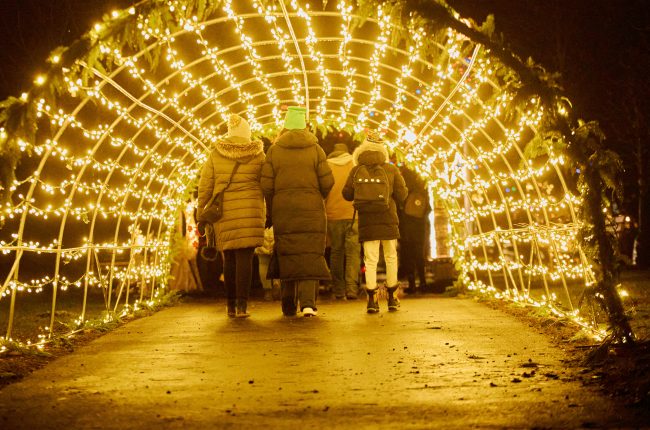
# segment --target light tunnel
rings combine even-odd
[[[461,33],[422,18],[401,16],[381,2],[319,1],[168,1],[143,1],[129,9],[114,12],[86,35],[85,49],[53,51],[50,72],[37,80],[37,90],[22,97],[34,106],[36,130],[32,141],[19,140],[22,157],[12,188],[12,198],[3,209],[0,236],[0,315],[8,338],[26,340],[19,326],[22,304],[41,300],[44,315],[43,337],[78,329],[94,319],[112,319],[153,305],[169,291],[170,270],[182,244],[179,214],[188,209],[199,171],[216,139],[225,133],[228,114],[236,113],[248,119],[256,136],[273,139],[282,124],[284,106],[306,105],[311,129],[323,135],[343,129],[358,138],[369,128],[382,130],[395,157],[417,171],[428,182],[442,218],[435,226],[449,231],[448,244],[459,272],[458,288],[549,308],[596,330],[598,322],[583,306],[584,289],[594,283],[594,274],[577,238],[580,197],[576,189],[577,170],[567,160],[561,135],[545,127],[548,110],[534,94],[522,101],[513,90],[517,75],[486,47]],[[56,325],[62,314],[75,319],[72,325]],[[454,15],[458,22],[471,28],[475,25]]]

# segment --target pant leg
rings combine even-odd
[[[236,272],[236,259],[235,250],[223,250],[224,261],[223,266],[224,277],[224,281],[226,293],[226,297],[228,301],[234,301],[236,298],[237,285]]]
[[[403,241],[400,243],[399,256],[399,268],[398,272],[401,272],[403,276],[407,278],[409,284],[409,288],[415,289],[415,273],[416,267],[415,262],[416,258],[415,244],[410,241]]]
[[[254,250],[254,248],[244,248],[235,250],[236,262],[236,296],[237,300],[246,300],[248,299],[252,281],[252,265]]]
[[[314,280],[302,280],[296,281],[297,287],[297,294],[300,305],[301,310],[307,307],[312,307],[310,308],[316,309],[316,294],[318,287],[318,281]]]
[[[330,242],[330,251],[329,255],[330,269],[332,280],[332,292],[337,297],[345,296],[345,229],[346,225],[345,221],[335,220],[337,221],[328,221],[327,225],[328,235]]]
[[[363,242],[364,256],[364,261],[366,270],[365,274],[366,280],[366,289],[377,289],[377,266],[379,258],[380,242],[379,240],[376,241],[367,241]]]
[[[386,282],[388,287],[392,287],[398,284],[397,272],[398,270],[397,242],[397,238],[392,240],[382,240],[381,242],[384,254],[384,258],[386,266]]]
[[[289,281],[281,280],[281,296],[283,300],[291,299],[294,303],[297,299],[296,292],[296,281]]]
[[[295,315],[296,311],[296,304],[297,300],[296,289],[296,281],[291,281],[281,280],[281,297],[282,311],[284,315]]]
[[[350,227],[351,220],[345,222],[347,223],[345,237],[345,287],[347,296],[356,297],[358,293],[359,285],[360,263],[360,246],[358,238],[358,223],[356,219]]]
[[[417,242],[415,248],[416,249],[414,262],[415,268],[417,274],[420,282],[420,288],[426,288],[425,258],[425,242]]]

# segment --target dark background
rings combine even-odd
[[[641,222],[643,249],[650,250],[647,189],[648,163],[648,117],[650,113],[650,81],[647,75],[650,62],[650,3],[646,0],[447,0],[462,15],[481,23],[489,13],[495,15],[497,32],[502,33],[504,42],[523,58],[531,57],[549,71],[562,73],[561,81],[578,117],[599,121],[607,136],[606,145],[620,154],[624,163],[625,200],[618,206],[620,213],[631,216],[634,222]],[[44,69],[47,56],[57,46],[69,44],[90,28],[104,13],[133,4],[134,0],[0,0],[0,101],[29,89],[35,76]],[[650,253],[640,250],[640,266],[650,266]]]

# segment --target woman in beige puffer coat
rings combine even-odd
[[[216,142],[213,150],[201,171],[198,189],[198,200],[197,219],[201,214],[203,209],[213,195],[225,189],[223,204],[223,216],[213,225],[217,249],[223,253],[224,261],[224,278],[226,291],[228,316],[244,318],[250,316],[247,310],[247,302],[251,286],[253,256],[255,248],[262,245],[264,241],[265,211],[264,200],[260,184],[261,172],[265,159],[262,141],[251,141],[251,133],[248,123],[237,115],[231,115],[228,124],[228,136]],[[227,185],[236,163],[240,163],[229,185]]]

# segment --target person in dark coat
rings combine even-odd
[[[234,114],[229,117],[227,137],[216,142],[213,150],[201,171],[198,189],[197,218],[200,218],[202,211],[213,195],[224,190],[223,215],[213,226],[216,240],[216,248],[223,253],[224,263],[224,281],[226,289],[228,316],[244,318],[250,316],[246,308],[252,280],[252,269],[253,255],[255,248],[263,244],[264,236],[265,212],[263,196],[260,184],[261,169],[265,159],[262,141],[251,141],[251,134],[249,126],[245,119]],[[235,172],[234,168],[236,163],[240,163]]]
[[[399,248],[399,273],[408,279],[408,288],[406,292],[414,294],[418,291],[416,285],[416,274],[419,280],[419,291],[423,291],[426,286],[425,263],[426,246],[429,228],[428,223],[428,216],[431,211],[431,207],[425,181],[414,171],[403,165],[399,168],[409,191],[407,201],[417,195],[418,203],[423,206],[418,213],[409,212],[407,205],[399,212],[399,227],[400,231]]]
[[[326,160],[326,156],[314,134],[307,130],[305,119],[305,108],[289,107],[282,132],[267,153],[266,161],[263,167],[261,183],[267,206],[267,216],[274,229],[274,251],[279,269],[279,277],[282,281],[282,309],[284,316],[296,315],[298,303],[304,316],[316,316],[316,296],[319,280],[330,280],[330,274],[324,256],[327,230],[324,200],[330,191],[334,183],[331,170]]]
[[[384,210],[379,212],[366,212],[358,209],[359,240],[363,245],[366,282],[366,292],[368,296],[367,313],[373,313],[380,312],[377,297],[377,268],[379,257],[380,245],[383,249],[386,268],[388,299],[388,310],[397,310],[400,304],[396,296],[399,286],[397,274],[398,267],[397,246],[397,240],[399,236],[399,222],[397,212],[397,204],[402,205],[408,192],[403,179],[397,167],[392,164],[388,163],[389,158],[387,149],[378,133],[372,131],[367,134],[365,141],[353,152],[353,161],[355,166],[351,171],[342,192],[345,199],[351,201],[355,200],[355,190],[354,183],[361,164],[372,168],[379,167],[384,170],[388,181],[389,191],[388,207]]]

